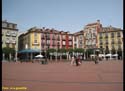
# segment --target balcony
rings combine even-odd
[[[66,40],[66,38],[62,38],[62,40]]]
[[[48,40],[50,40],[50,37],[45,38]]]
[[[54,42],[52,45],[53,46],[55,46]]]
[[[42,43],[40,44],[44,46],[45,44],[46,43]]]
[[[72,38],[69,38],[69,41],[72,41]]]
[[[8,36],[12,35],[8,32],[5,34]]]
[[[52,40],[55,40],[55,37],[53,35]]]
[[[105,36],[105,38],[108,38],[108,36]]]
[[[60,40],[60,37],[58,37],[57,40]]]
[[[106,46],[107,45],[110,43],[106,42]]]
[[[111,44],[115,44],[114,40],[113,42],[112,40]]]
[[[60,45],[60,43],[57,43],[57,45]]]
[[[16,43],[16,39],[14,37],[11,41],[12,44],[15,44]]]
[[[104,37],[101,36],[98,38],[102,39]]]
[[[121,37],[121,35],[117,35],[117,37]]]
[[[118,44],[121,44],[123,42],[119,41],[118,40]]]
[[[114,38],[114,35],[112,35],[111,38]]]
[[[45,44],[48,46],[50,46],[50,43]]]
[[[6,43],[10,43],[10,41],[8,40],[6,40]]]
[[[17,34],[15,32],[11,34],[13,37],[16,37]]]
[[[33,44],[40,44],[38,42],[34,42]]]
[[[100,44],[101,45],[103,45],[102,41]]]
[[[43,36],[40,38],[45,39],[45,37]]]

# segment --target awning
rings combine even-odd
[[[36,53],[40,52],[40,50],[30,49],[26,49],[24,50],[18,51],[18,53]]]
[[[113,54],[115,55],[111,55],[114,56],[118,56],[118,54]]]
[[[43,55],[38,55],[34,57],[40,58],[43,58]]]
[[[112,56],[112,54],[108,54],[105,56]]]
[[[103,54],[99,54],[99,57],[105,57],[105,55]]]

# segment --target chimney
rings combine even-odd
[[[100,20],[97,20],[98,23],[100,23]]]
[[[42,29],[45,29],[45,27],[42,27]]]
[[[7,20],[2,20],[5,22],[7,22]]]

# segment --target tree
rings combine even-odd
[[[50,53],[56,52],[56,49],[52,48],[51,48],[46,51]]]
[[[1,51],[5,54],[5,58],[9,59],[9,54],[11,54],[14,58],[15,52],[16,52],[14,48],[5,47],[1,49],[3,50]]]
[[[68,51],[64,48],[60,49],[57,51],[61,53],[66,53]]]
[[[106,48],[105,53],[108,54],[109,52],[109,48]]]
[[[74,52],[83,53],[84,51],[84,49],[80,48],[76,48],[75,47]]]
[[[114,54],[115,54],[116,51],[115,48],[112,48],[111,53]]]

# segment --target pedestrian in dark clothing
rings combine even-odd
[[[95,62],[95,64],[98,64],[98,57],[96,55],[94,60]]]
[[[78,58],[75,59],[76,63],[76,66],[79,66],[78,59]]]

